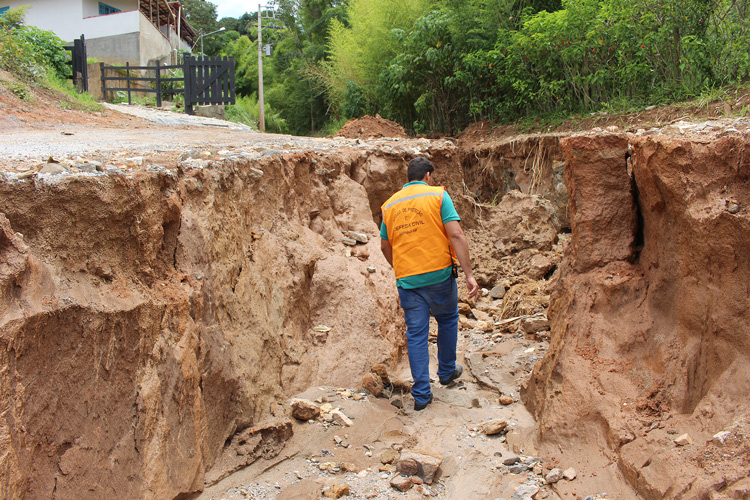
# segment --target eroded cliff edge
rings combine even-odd
[[[552,290],[550,313],[552,328],[550,351],[536,367],[525,389],[525,401],[538,420],[538,438],[548,449],[561,453],[590,453],[612,462],[644,498],[747,498],[749,469],[747,441],[749,408],[746,395],[750,390],[750,318],[748,278],[750,274],[750,223],[747,206],[750,201],[750,137],[734,131],[729,133],[636,135],[632,134],[582,134],[560,140],[566,163],[566,179],[570,196],[572,235]],[[674,439],[686,433],[695,446],[681,446]],[[712,438],[719,431],[726,431],[723,441]]]
[[[344,384],[361,377],[375,361],[393,364],[401,358],[403,345],[392,272],[379,251],[377,229],[362,185],[352,180],[353,170],[366,167],[369,152],[343,150],[330,157],[326,151],[235,155],[205,168],[149,168],[126,175],[70,175],[0,183],[1,392],[0,429],[1,498],[175,498],[202,490],[206,476],[233,435],[242,432],[256,439],[245,450],[247,462],[279,450],[291,429],[279,407],[286,398],[312,384]],[[368,234],[369,243],[344,246],[342,230]],[[401,156],[381,154],[378,161],[402,165]]]

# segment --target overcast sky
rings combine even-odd
[[[269,1],[265,0],[258,2],[251,0],[250,1],[244,0],[210,0],[213,4],[217,5],[218,20],[224,17],[229,17],[238,18],[247,12],[256,12],[259,4],[265,5]]]

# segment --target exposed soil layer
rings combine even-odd
[[[709,133],[686,125],[681,136],[661,135],[583,134],[560,141],[566,161],[566,179],[571,199],[572,237],[552,290],[550,316],[552,331],[550,352],[535,369],[524,392],[525,401],[538,420],[540,443],[564,451],[571,442],[596,441],[613,452],[612,459],[643,498],[747,498],[750,465],[741,444],[729,445],[712,437],[723,430],[741,442],[746,439],[749,410],[746,395],[750,389],[747,280],[750,264],[746,250],[750,236],[749,217],[750,135],[734,130]]]
[[[369,139],[385,137],[394,138],[407,138],[408,136],[404,128],[397,123],[383,118],[378,115],[374,116],[365,115],[362,118],[349,120],[336,134],[337,137],[343,137],[353,139]]]

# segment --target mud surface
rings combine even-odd
[[[747,319],[749,125],[746,121],[680,122],[656,130],[502,137],[474,130],[458,141],[417,139],[314,139],[267,135],[218,127],[168,126],[107,111],[103,117],[75,119],[64,128],[5,127],[0,186],[0,498],[175,498],[321,498],[347,486],[351,498],[697,498],[747,498],[750,371]],[[483,295],[476,303],[461,300],[460,362],[466,368],[460,384],[446,388],[434,383],[435,402],[419,413],[407,392],[385,389],[378,398],[367,381],[374,364],[384,364],[392,378],[408,381],[402,321],[391,271],[378,249],[379,205],[404,183],[406,163],[417,154],[430,157],[462,216]],[[407,493],[394,488],[399,456],[417,450],[443,458],[434,481],[414,478]],[[305,398],[326,411],[306,423],[292,416],[292,398]],[[89,121],[111,120],[104,134],[86,141]],[[498,434],[485,434],[491,420],[508,424]]]

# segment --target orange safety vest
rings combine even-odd
[[[443,225],[441,214],[444,187],[433,187],[422,184],[415,184],[398,191],[381,206],[383,221],[386,225],[389,241],[392,247],[393,265],[397,279],[444,269],[455,262],[449,239]]]

